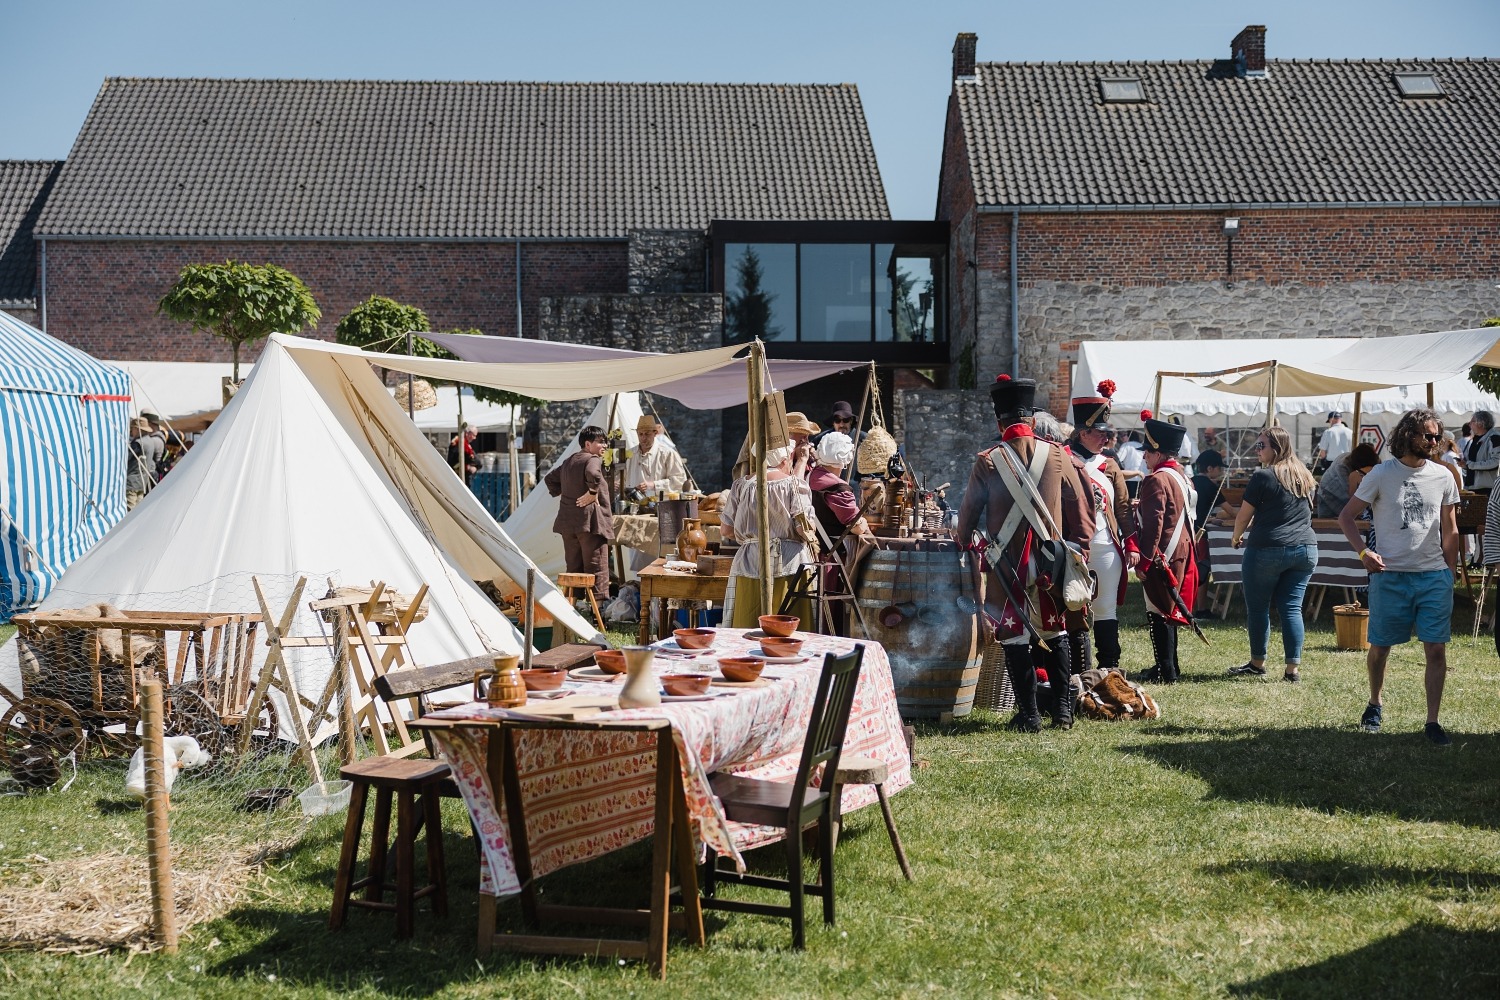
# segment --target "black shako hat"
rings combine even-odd
[[[1076,429],[1107,430],[1112,410],[1111,398],[1115,392],[1116,386],[1112,380],[1104,380],[1097,385],[1097,395],[1087,395],[1075,397],[1071,400],[1073,420]]]
[[[1010,418],[1021,418],[1033,416],[1035,410],[1035,399],[1037,384],[1034,380],[1022,378],[1014,379],[1006,373],[998,375],[990,390],[991,399],[997,421],[1004,421]]]
[[[1164,453],[1174,458],[1179,454],[1187,429],[1183,426],[1152,418],[1143,419],[1146,450]]]

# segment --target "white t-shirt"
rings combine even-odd
[[[1354,496],[1371,504],[1376,547],[1388,571],[1423,572],[1446,569],[1448,565],[1442,549],[1441,528],[1442,507],[1459,503],[1459,489],[1451,473],[1439,463],[1427,461],[1415,469],[1393,457],[1375,466],[1359,485]]]
[[[1145,472],[1145,467],[1142,446],[1137,442],[1126,442],[1117,449],[1117,460],[1123,470],[1128,471]]]
[[[1323,433],[1320,439],[1319,448],[1325,452],[1329,465],[1334,465],[1352,449],[1352,431],[1347,425],[1340,423],[1328,427]]]

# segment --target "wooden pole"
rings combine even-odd
[[[757,338],[753,343],[749,361],[752,452],[756,482],[757,514],[757,529],[760,564],[760,615],[774,614],[770,558],[770,527],[765,458],[768,433],[764,383],[764,346]]]
[[[1354,392],[1354,398],[1352,432],[1353,443],[1357,445],[1359,441],[1362,419],[1362,392]]]
[[[846,472],[846,482],[852,484],[857,474],[858,454],[858,448],[866,411],[872,393],[878,392],[878,382],[875,362],[871,361],[866,385],[862,397],[856,421],[853,428],[853,439],[856,449],[856,455]]]
[[[1157,373],[1154,380],[1153,389],[1153,399],[1152,414],[1157,419],[1162,419],[1161,410],[1162,382],[1162,377],[1161,373]]]
[[[146,795],[147,843],[151,882],[153,934],[166,953],[176,953],[178,949],[178,932],[175,912],[168,813],[169,800],[163,742],[163,698],[161,681],[154,676],[141,683],[141,696]]]
[[[1272,362],[1269,373],[1268,386],[1268,409],[1265,426],[1268,430],[1275,423],[1276,399],[1277,363]]]
[[[535,584],[536,570],[533,566],[527,568],[525,605],[527,610],[524,627],[523,664],[525,669],[530,669],[532,664],[533,628],[536,611],[535,598]]]
[[[1435,405],[1435,383],[1429,382],[1426,386],[1426,404],[1428,409],[1433,409]]]
[[[512,404],[511,411],[508,440],[509,484],[509,510],[511,514],[515,513],[521,501],[520,468],[517,440],[517,428],[515,416],[516,407]]]

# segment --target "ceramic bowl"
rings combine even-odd
[[[760,642],[762,650],[767,656],[776,657],[789,657],[799,655],[804,641],[799,639],[770,637],[761,638]]]
[[[726,657],[718,660],[721,673],[726,680],[742,683],[747,683],[758,679],[764,667],[764,661],[748,657]]]
[[[606,673],[613,674],[622,674],[627,670],[623,651],[610,649],[597,651],[594,655],[595,662],[600,669]]]
[[[773,615],[759,617],[759,623],[762,630],[768,635],[776,637],[789,637],[794,633],[800,623],[800,619],[795,616]]]
[[[561,687],[566,677],[566,670],[554,668],[535,668],[520,671],[525,686],[528,691],[542,691],[555,690]]]
[[[668,695],[675,696],[688,696],[705,694],[709,689],[712,676],[708,674],[669,674],[661,676],[661,685]]]
[[[705,649],[711,647],[715,640],[716,634],[715,630],[706,628],[692,628],[690,629],[677,629],[673,633],[678,646],[684,649]]]

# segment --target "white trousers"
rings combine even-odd
[[[1101,541],[1091,541],[1089,551],[1089,567],[1099,579],[1098,592],[1092,603],[1092,617],[1095,621],[1116,619],[1118,610],[1118,594],[1121,577],[1125,569],[1123,558],[1112,541],[1107,540]]]

